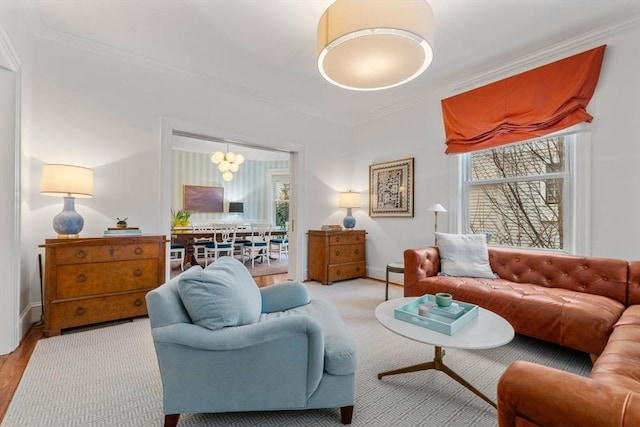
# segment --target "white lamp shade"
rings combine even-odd
[[[361,206],[361,196],[359,193],[351,192],[343,192],[339,194],[339,208],[355,208]]]
[[[432,204],[427,210],[427,211],[432,212],[447,212],[447,210],[440,204]]]
[[[317,42],[318,62],[319,71],[324,78],[333,84],[347,89],[364,91],[385,89],[403,84],[419,76],[431,63],[433,56],[433,15],[430,5],[424,0],[336,0],[325,12],[319,21]]]
[[[44,195],[64,197],[67,196],[81,198],[93,197],[93,193],[94,173],[92,169],[76,166],[60,164],[45,164],[42,169],[40,192]]]

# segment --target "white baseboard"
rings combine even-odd
[[[19,335],[21,340],[29,331],[34,323],[41,321],[42,305],[39,303],[33,303],[26,307],[20,314],[20,326]]]

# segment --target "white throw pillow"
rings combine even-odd
[[[486,242],[486,236],[483,234],[452,234],[436,232],[436,243],[439,249],[439,253],[441,265],[441,275],[483,278],[497,278],[497,276],[491,269],[488,257],[488,250]]]

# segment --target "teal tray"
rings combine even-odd
[[[465,309],[465,313],[455,319],[450,318],[430,312],[428,317],[423,317],[418,314],[418,307],[429,302],[435,302],[435,296],[428,294],[411,302],[395,308],[394,313],[395,318],[442,333],[449,335],[454,334],[470,321],[478,316],[478,306],[460,301],[453,301]]]

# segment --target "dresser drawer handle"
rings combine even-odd
[[[355,249],[354,252],[355,255],[359,255],[359,250],[357,249]]]
[[[84,274],[79,274],[76,279],[77,282],[80,283],[85,282],[87,280],[87,276]]]
[[[143,253],[143,249],[141,247],[137,247],[135,250],[135,254],[138,255],[139,255]]]
[[[75,312],[75,313],[77,316],[81,316],[85,314],[86,313],[86,309],[83,307],[78,307]]]
[[[339,270],[336,270],[336,274],[337,276],[341,275],[341,270],[337,269]]]
[[[338,250],[336,250],[335,253],[336,256],[340,256],[340,251]]]
[[[140,307],[143,303],[143,301],[139,298],[134,301],[134,305],[137,307]]]
[[[140,277],[143,273],[141,269],[139,268],[138,268],[134,270],[134,276],[136,277]]]
[[[341,238],[338,236],[336,236],[336,242],[340,242]]]
[[[77,250],[76,257],[79,258],[84,258],[88,255],[87,254],[84,250],[79,250],[78,252]]]

